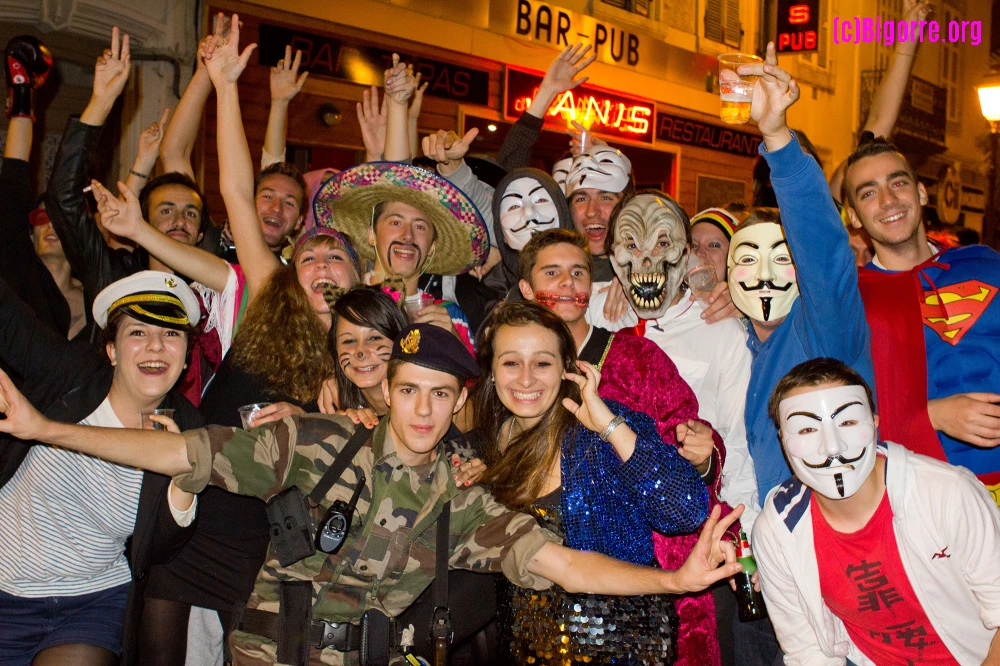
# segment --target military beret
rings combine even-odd
[[[427,324],[411,324],[402,330],[394,343],[390,360],[399,360],[453,375],[461,381],[479,376],[479,368],[477,362],[464,345],[453,333],[435,325]]]

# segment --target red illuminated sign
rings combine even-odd
[[[652,122],[655,115],[655,104],[650,101],[627,97],[588,86],[581,86],[557,96],[545,114],[544,122],[548,125],[568,128],[572,127],[571,122],[576,121],[594,133],[649,143],[653,142]],[[516,119],[530,106],[542,81],[542,76],[508,67],[507,72],[505,107],[505,118]]]
[[[778,0],[777,7],[776,45],[779,52],[789,52],[806,53],[818,51],[819,46],[819,27],[820,23],[819,0]]]

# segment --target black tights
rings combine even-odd
[[[191,605],[179,602],[156,599],[147,597],[144,603],[143,613],[139,628],[138,661],[144,666],[185,666],[189,618]],[[224,641],[228,641],[230,626],[232,619],[232,613],[219,611],[220,620],[224,631]]]
[[[139,629],[138,661],[145,666],[184,666],[186,658],[188,623],[191,606],[185,603],[155,599],[146,597]]]
[[[96,646],[84,644],[66,644],[48,648],[37,653],[32,662],[32,666],[116,666],[119,658],[113,652]]]

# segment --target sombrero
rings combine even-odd
[[[343,171],[325,183],[314,198],[314,215],[317,225],[339,229],[351,238],[359,255],[368,260],[375,260],[375,250],[368,242],[367,234],[375,206],[381,202],[398,201],[417,208],[432,222],[436,231],[435,249],[428,259],[423,271],[430,274],[451,275],[462,274],[484,262],[489,250],[489,243],[486,225],[478,209],[465,193],[437,174],[405,163],[380,161],[365,163]]]

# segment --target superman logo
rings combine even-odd
[[[940,288],[936,291],[925,291],[920,305],[924,323],[938,334],[945,341],[955,346],[978,320],[997,293],[997,288],[977,280],[970,280]]]

